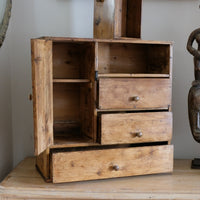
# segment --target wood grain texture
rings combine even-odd
[[[47,149],[38,156],[36,158],[36,165],[38,169],[46,181],[48,181],[50,178],[50,170],[49,165],[50,167],[49,152],[49,148]]]
[[[98,47],[98,70],[99,74],[117,73],[122,74],[122,73],[129,74],[162,74],[169,75],[170,61],[170,45],[154,44],[131,44],[121,43],[99,42]]]
[[[71,83],[67,84],[63,83],[55,83],[53,86],[53,96],[54,122],[54,126],[56,129],[56,123],[62,122],[67,124],[77,124],[77,126],[80,126],[80,85],[75,83]]]
[[[127,5],[126,0],[115,0],[115,7],[114,24],[114,33],[113,37],[115,38],[119,38],[123,35],[125,35],[126,29],[126,7]]]
[[[170,45],[174,43],[169,41],[149,40],[143,40],[139,38],[133,38],[123,37],[115,39],[100,39],[86,38],[64,37],[43,37],[39,39],[42,39],[49,40],[53,42],[60,42],[58,43],[67,42],[103,42],[108,43],[106,42],[119,43],[124,43],[141,44],[155,44]]]
[[[103,2],[99,2],[95,0],[94,3],[94,38],[98,38],[109,39],[113,38],[114,34],[114,24],[115,6],[115,0],[104,0]]]
[[[88,79],[53,79],[53,82],[56,83],[88,83],[91,81]]]
[[[142,109],[168,109],[169,105],[171,105],[171,81],[168,79],[159,79],[161,78],[153,79],[149,78],[149,79],[140,78],[136,79],[132,78],[127,79],[125,78],[99,78],[99,108],[102,109],[137,109],[135,110]],[[137,101],[134,100],[134,97],[139,97],[139,100]]]
[[[113,199],[120,200],[150,200],[148,199],[157,200],[200,200],[200,175],[199,170],[191,169],[191,160],[175,160],[174,165],[174,170],[172,174],[162,174],[143,176],[138,176],[122,178],[101,180],[59,184],[46,183],[35,168],[35,158],[26,158],[0,183],[0,199],[7,199],[11,200],[16,199],[39,199],[43,200],[50,199],[65,199],[69,200],[74,199],[78,200],[88,199],[109,200]]]
[[[88,68],[92,66],[90,64],[88,67],[88,61],[91,63],[90,57],[87,61],[85,58],[88,54],[88,50],[92,48],[94,44],[86,41],[81,43],[77,41],[78,42],[53,42],[53,77],[56,79],[88,79],[89,77]]]
[[[150,142],[167,141],[171,140],[172,136],[172,113],[168,112],[158,112],[154,113],[135,113],[113,114],[101,114],[101,125],[100,123],[101,130],[101,144],[109,144],[132,143],[141,143]],[[140,133],[141,135],[137,135]]]
[[[126,34],[121,36],[135,38],[140,38],[141,36],[141,22],[142,4],[142,0],[126,0],[127,2],[126,20]]]
[[[141,26],[141,0],[105,0],[102,2],[94,0],[94,38],[98,38],[101,39],[103,38],[110,39],[122,37],[140,38]]]
[[[95,86],[95,43],[90,43],[85,50],[83,59],[83,63],[85,63],[84,67],[85,69],[84,70],[91,83],[84,85],[82,83],[80,93],[81,97],[80,102],[80,106],[81,124],[81,130],[83,135],[88,137],[92,139],[95,143],[97,135],[95,129],[96,123],[94,113],[96,106],[94,99],[94,93],[96,89]]]
[[[166,145],[162,146],[137,147],[133,148],[125,148],[102,150],[96,150],[76,152],[72,152],[52,153],[52,164],[53,176],[52,178],[54,183],[69,182],[85,180],[100,179],[139,175],[169,172],[172,172],[173,166],[173,147]],[[120,169],[113,169],[115,165]]]
[[[168,74],[138,74],[140,73],[134,74],[129,74],[123,73],[125,74],[117,73],[104,73],[102,74],[98,74],[98,78],[107,78],[105,77],[112,78],[110,77],[115,78],[129,78],[133,77],[138,78],[168,78],[171,76]]]
[[[35,151],[35,155],[38,155],[48,148],[49,146],[53,144],[53,96],[52,73],[52,41],[48,40],[41,40],[35,39],[37,40],[31,40],[32,62],[32,76],[33,98],[33,103],[34,125],[34,131]]]

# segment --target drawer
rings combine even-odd
[[[112,149],[102,149],[80,151],[62,152],[52,153],[52,164],[51,171],[53,183],[57,183],[78,181],[100,179],[113,178],[117,177],[139,175],[161,173],[171,172],[173,168],[173,146],[169,145],[164,145],[160,146],[133,147],[118,148]]]
[[[98,95],[99,101],[98,105],[99,109],[134,109],[138,110],[143,109],[168,109],[169,105],[171,105],[171,79],[151,78],[112,78],[99,78],[99,91]]]
[[[135,113],[113,114],[102,114],[100,117],[100,134],[99,136],[101,144],[110,144],[131,143],[141,143],[150,142],[167,141],[171,140],[172,134],[172,112],[152,112],[150,113]]]

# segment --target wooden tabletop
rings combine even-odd
[[[92,181],[60,184],[45,183],[35,168],[35,158],[27,158],[19,164],[5,179],[0,185],[0,199],[77,199],[132,199],[143,200],[148,199],[171,200],[187,199],[200,200],[200,170],[194,170],[190,169],[191,161],[189,160],[175,160],[174,169],[173,174],[168,174],[152,175],[113,179]]]

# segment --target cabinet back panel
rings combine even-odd
[[[169,74],[170,72],[170,45],[149,45],[148,50],[148,68],[147,70],[152,73]]]
[[[126,34],[125,36],[127,37],[140,38],[141,26],[141,7],[142,1],[140,0],[126,0],[127,2],[127,11],[126,18]]]
[[[115,35],[114,35],[116,38],[121,37],[125,37],[140,38],[141,34],[141,7],[142,3],[141,0],[116,0],[115,3]]]
[[[99,73],[131,73],[129,74],[136,73],[152,73],[169,74],[169,45],[165,45],[135,44],[130,44],[110,43],[99,43],[98,48],[98,69]]]
[[[92,120],[91,114],[92,116],[92,110],[90,109],[91,103],[91,97],[89,85],[86,84],[82,85],[77,83],[73,84],[69,83],[65,84],[66,83],[58,83],[54,84],[54,96],[53,101],[54,99],[54,134],[63,133],[67,134],[71,134],[73,138],[75,134],[81,135],[85,135],[91,138],[93,137],[93,133],[91,124],[92,122],[91,118]],[[69,135],[68,138],[72,137]]]
[[[62,129],[62,126],[65,130],[68,127],[80,126],[80,89],[79,84],[65,84],[57,83],[59,84],[54,84],[53,107],[54,113],[54,129]]]
[[[53,46],[53,78],[58,78],[56,79],[62,78],[77,79],[84,78],[88,78],[88,69],[87,65],[88,65],[87,59],[84,58],[88,56],[88,51],[92,49],[90,43],[68,43],[64,42],[66,43],[54,43]]]

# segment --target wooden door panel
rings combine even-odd
[[[32,52],[32,79],[33,101],[34,127],[35,154],[38,155],[48,148],[49,146],[53,144],[53,97],[52,64],[52,41],[48,40],[38,39],[31,40]]]

